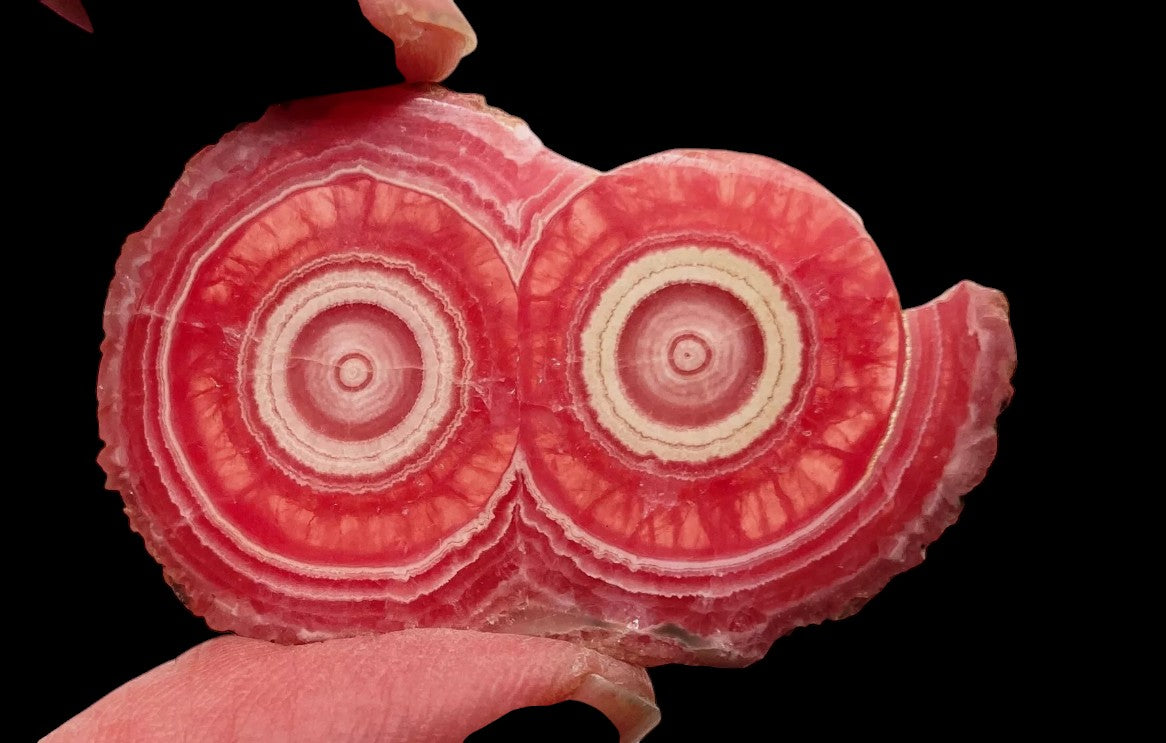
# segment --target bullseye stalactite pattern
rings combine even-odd
[[[978,481],[995,451],[992,424],[1006,393],[1014,352],[1000,295],[966,284],[929,306],[903,314],[881,257],[853,213],[807,176],[762,157],[696,150],[664,153],[601,175],[548,152],[522,124],[472,98],[435,89],[399,88],[308,101],[274,111],[196,158],[163,213],[127,244],[110,297],[101,385],[103,464],[126,499],[132,521],[190,604],[217,628],[293,641],[433,624],[572,638],[641,664],[680,660],[737,665],[758,658],[777,635],[796,625],[847,612],[918,555],[958,511],[959,497]]]
[[[450,595],[467,589],[467,564],[486,564],[507,523],[505,497],[515,489],[517,312],[514,276],[525,259],[527,226],[593,176],[591,171],[552,154],[520,123],[471,98],[432,88],[409,88],[331,97],[275,109],[196,158],[164,211],[125,247],[107,307],[107,335],[101,381],[103,464],[125,496],[132,521],[192,607],[217,627],[286,641],[424,624],[458,624],[443,602],[414,601],[440,589]]]

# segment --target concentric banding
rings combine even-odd
[[[665,355],[666,361],[672,371],[679,375],[686,376],[704,371],[712,359],[713,351],[711,345],[703,336],[691,332],[677,334],[669,343]]]
[[[586,318],[579,342],[586,396],[599,424],[633,453],[672,462],[703,462],[741,452],[775,424],[790,403],[800,374],[803,346],[798,319],[776,281],[752,259],[723,248],[677,247],[651,252],[627,264],[608,285],[598,290],[598,299]]]
[[[546,218],[596,174],[547,150],[523,123],[470,97],[431,87],[395,87],[281,104],[193,157],[164,208],[142,232],[127,239],[107,301],[99,400],[104,469],[125,499],[130,518],[184,600],[217,628],[274,639],[310,640],[339,634],[455,622],[473,611],[472,590],[506,576],[475,561],[497,552],[514,512],[517,428],[517,277]]]
[[[244,380],[249,426],[258,440],[279,447],[269,455],[288,474],[325,489],[337,480],[346,489],[382,487],[423,467],[429,455],[440,449],[444,437],[457,426],[468,402],[468,389],[455,382],[473,373],[463,317],[439,288],[414,265],[358,253],[315,262],[289,275],[256,311],[247,331],[248,346],[241,355],[240,379]],[[364,483],[353,483],[351,478],[366,478]]]
[[[596,562],[659,575],[698,576],[795,552],[850,516],[888,427],[901,366],[902,332],[897,297],[879,253],[852,212],[807,176],[764,157],[705,151],[676,151],[653,156],[603,175],[573,199],[546,225],[519,288],[523,410],[521,436],[533,499],[542,523]]]
[[[512,379],[515,297],[506,266],[491,241],[447,203],[381,179],[363,170],[313,179],[274,193],[223,227],[218,238],[198,248],[181,277],[183,285],[158,315],[155,358],[158,409],[147,408],[147,423],[168,493],[188,495],[207,544],[227,543],[222,557],[235,562],[231,549],[279,569],[335,581],[416,574],[488,527],[489,511],[508,488],[517,421],[506,379]],[[352,596],[352,586],[311,587]],[[272,576],[286,593],[304,590]]]
[[[667,152],[592,180],[540,158],[537,140],[493,116],[472,125],[482,106],[408,92],[355,94],[276,111],[196,159],[161,216],[127,244],[110,297],[100,394],[104,465],[138,529],[184,599],[217,628],[294,642],[412,626],[467,626],[566,635],[640,662],[754,659],[777,631],[847,611],[920,553],[918,549],[950,522],[959,495],[981,474],[1010,364],[1000,299],[964,290],[925,311],[902,314],[879,254],[853,214],[804,175],[761,157],[711,152]]]

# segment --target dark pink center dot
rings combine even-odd
[[[355,392],[365,388],[372,380],[374,371],[370,360],[364,355],[360,353],[350,353],[339,360],[335,367],[336,382],[344,389]]]
[[[712,285],[682,282],[664,287],[645,298],[634,308],[620,332],[616,350],[620,383],[630,401],[644,414],[664,424],[686,427],[709,425],[737,411],[752,395],[765,361],[764,338],[750,309],[733,294]]]
[[[668,358],[674,370],[681,374],[692,374],[697,373],[707,367],[712,358],[712,350],[708,342],[700,336],[692,333],[682,333],[673,339],[668,349]]]

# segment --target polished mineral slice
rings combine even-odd
[[[516,480],[517,272],[528,250],[529,230],[594,173],[546,150],[523,123],[486,107],[480,99],[431,88],[402,87],[315,99],[277,108],[194,158],[158,217],[126,243],[108,299],[99,396],[103,467],[125,498],[130,519],[182,598],[214,627],[287,642],[416,626],[468,626],[479,593],[502,579],[482,572],[483,552],[510,550],[506,537]]]
[[[104,466],[138,530],[184,601],[217,628],[284,642],[420,627],[452,627],[542,635],[577,641],[634,663],[748,664],[791,627],[851,613],[896,573],[911,566],[958,512],[961,496],[981,479],[995,451],[995,418],[1008,396],[1015,355],[1002,294],[965,282],[926,307],[903,311],[881,256],[856,215],[808,176],[764,157],[724,152],[674,150],[601,174],[549,152],[522,123],[471,98],[432,87],[401,87],[321,98],[277,108],[195,157],[160,214],[126,244],[109,297],[99,396]]]

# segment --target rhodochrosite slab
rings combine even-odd
[[[324,98],[275,109],[194,158],[159,217],[127,243],[109,299],[101,385],[102,463],[125,498],[132,521],[184,600],[215,627],[269,639],[296,641],[422,626],[508,631],[570,639],[640,665],[674,661],[735,665],[758,659],[778,635],[799,625],[848,614],[903,569],[956,517],[961,496],[981,479],[995,451],[994,419],[1008,396],[1015,355],[1002,294],[965,282],[927,306],[903,312],[881,256],[854,213],[808,176],[764,157],[711,151],[668,151],[601,175],[546,151],[525,125],[471,98],[432,88],[404,87]]]
[[[514,270],[525,261],[529,227],[594,174],[546,150],[524,124],[486,107],[480,99],[431,88],[401,87],[315,99],[277,108],[195,157],[161,213],[125,246],[109,296],[99,393],[104,468],[125,498],[132,522],[187,603],[216,627],[273,639],[294,640],[420,625],[465,623],[456,602],[476,573],[463,570],[499,541],[508,518],[499,515],[503,498],[515,485],[517,321]]]
[[[851,613],[893,575],[922,559],[922,548],[955,519],[961,496],[980,480],[995,452],[995,417],[1008,397],[1015,356],[1002,294],[966,282],[926,307],[903,313],[883,261],[855,214],[806,175],[763,157],[724,152],[676,151],[650,157],[602,176],[562,209],[543,231],[520,285],[522,439],[527,466],[527,550],[556,577],[527,603],[529,625],[593,641],[626,658],[736,664],[758,659],[776,637],[796,626]],[[563,619],[570,615],[602,618],[602,624]]]

